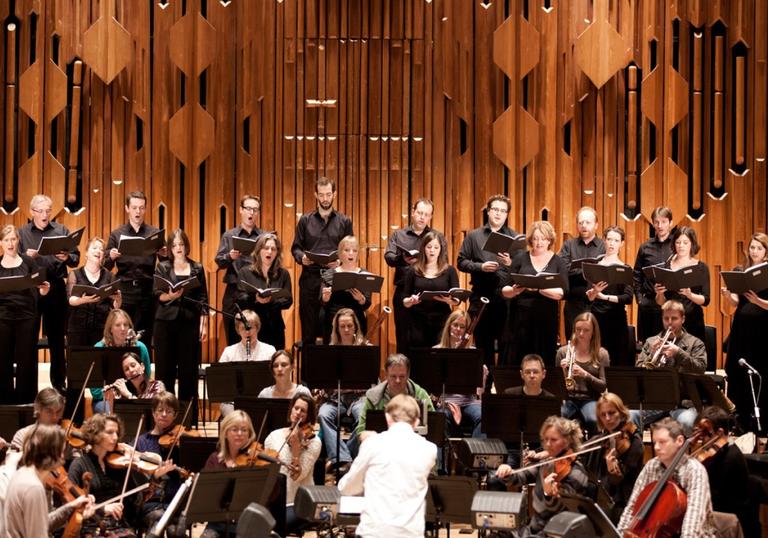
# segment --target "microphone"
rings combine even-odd
[[[743,367],[750,371],[751,373],[756,374],[760,377],[760,373],[753,367],[743,358],[739,359],[738,364]]]
[[[251,327],[243,313],[243,312],[240,306],[236,303],[235,302],[235,307],[238,313],[239,318],[243,325],[246,331],[250,331]],[[237,317],[234,319],[238,319]]]

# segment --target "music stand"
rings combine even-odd
[[[288,415],[290,408],[290,400],[279,398],[265,398],[239,397],[234,400],[234,408],[245,411],[250,417],[257,434],[261,434],[257,440],[262,443],[267,435],[274,430],[286,426],[288,422]],[[260,427],[266,413],[267,418],[263,428]]]
[[[22,428],[34,422],[34,404],[24,404],[22,405],[0,405],[0,437],[10,442],[17,431]]]
[[[606,385],[610,391],[619,395],[624,403],[629,408],[638,408],[641,412],[641,418],[643,409],[667,411],[677,409],[681,400],[680,389],[680,379],[677,370],[671,368],[649,369],[637,367],[610,367],[605,369]]]
[[[568,393],[565,384],[565,378],[562,367],[557,367],[546,369],[546,374],[542,382],[542,389],[551,393],[557,400],[568,400]],[[502,394],[509,388],[523,385],[523,380],[520,374],[520,368],[506,367],[497,367],[493,369],[497,394]],[[499,379],[503,386],[500,388]]]
[[[539,429],[546,418],[553,415],[559,416],[561,404],[560,400],[549,398],[533,398],[525,396],[512,395],[484,394],[482,400],[482,431],[490,438],[497,438],[507,443],[519,443],[522,438],[526,442],[534,442],[539,440]]]
[[[560,496],[561,500],[566,507],[567,511],[585,515],[593,525],[596,538],[618,538],[622,536],[614,524],[601,508],[589,498],[577,494],[564,492]]]
[[[130,352],[140,357],[140,349],[136,347],[105,347],[83,346],[70,346],[67,363],[67,380],[69,388],[78,389],[82,387],[92,362],[95,363],[87,388],[100,388],[124,376],[121,363],[123,355]]]
[[[483,363],[483,350],[474,349],[414,348],[410,350],[411,367],[410,372],[410,377],[418,381],[419,385],[431,394],[436,395],[448,393],[467,394],[474,394],[478,387],[482,387]]]
[[[217,438],[186,436],[182,436],[179,445],[179,466],[183,467],[191,472],[199,472],[204,466],[209,456],[216,451],[216,447],[218,442]]]
[[[273,379],[269,361],[241,361],[237,362],[215,363],[205,369],[209,402],[231,402],[240,397],[257,397],[262,389],[273,384]]]
[[[471,508],[473,498],[478,488],[477,483],[472,477],[453,476],[449,477],[437,477],[429,478],[428,483],[429,487],[426,499],[426,522],[434,523],[438,527],[446,526],[447,536],[450,536],[450,523],[459,523],[470,524],[472,519]]]
[[[427,430],[424,438],[439,446],[443,444],[445,439],[446,417],[442,412],[430,411],[427,418]],[[384,410],[377,410],[369,409],[366,414],[366,430],[371,430],[380,433],[388,429]],[[420,425],[424,421],[420,418]]]
[[[683,397],[691,400],[699,413],[705,405],[713,405],[719,407],[730,414],[734,404],[730,404],[723,393],[718,387],[714,380],[707,374],[681,373],[680,375],[683,388]]]
[[[522,384],[522,381],[520,373],[520,368],[509,366],[493,366],[491,369],[497,394],[503,394],[508,389]]]

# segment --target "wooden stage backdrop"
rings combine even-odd
[[[650,212],[661,203],[672,207],[676,223],[689,223],[701,234],[702,258],[711,266],[713,293],[706,317],[724,335],[730,320],[719,300],[717,271],[739,264],[749,234],[767,228],[766,164],[768,3],[762,0],[580,0],[0,0],[3,90],[0,94],[0,150],[3,222],[26,223],[30,197],[39,191],[52,196],[57,219],[72,228],[87,225],[87,236],[102,235],[124,221],[123,196],[136,188],[149,194],[148,222],[170,229],[181,225],[194,241],[192,256],[207,265],[212,293],[220,298],[223,290],[213,260],[222,231],[236,224],[239,196],[256,192],[262,199],[261,228],[276,230],[289,247],[299,213],[313,208],[312,181],[321,174],[338,179],[338,207],[351,216],[365,250],[362,265],[387,275],[387,283],[371,312],[391,300],[391,275],[382,258],[390,230],[407,224],[410,201],[424,195],[436,201],[434,226],[448,235],[453,260],[466,231],[481,223],[484,200],[501,191],[515,201],[510,223],[521,232],[535,218],[553,221],[560,242],[575,232],[575,210],[586,203],[597,208],[601,225],[620,223],[629,233],[623,257],[632,264],[638,245],[648,237]],[[288,310],[288,342],[297,337],[298,315]],[[223,343],[215,338],[206,348],[206,360],[214,359]],[[393,347],[394,331],[391,321],[380,334]],[[284,252],[284,264],[297,277],[295,262]]]

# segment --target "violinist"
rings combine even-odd
[[[314,399],[306,393],[296,393],[291,400],[288,420],[291,426],[278,429],[271,432],[264,441],[264,449],[276,451],[278,458],[282,461],[291,461],[291,470],[281,465],[280,472],[287,475],[286,488],[286,527],[289,532],[298,530],[299,524],[293,510],[293,503],[296,492],[300,486],[309,485],[314,485],[313,476],[313,469],[322,448],[322,442],[311,433],[316,419],[316,411]]]
[[[63,461],[63,456],[66,440],[63,430],[57,426],[45,425],[37,425],[35,430],[28,436],[19,469],[12,475],[5,500],[4,521],[5,536],[12,538],[23,538],[47,536],[54,530],[65,525],[75,509],[84,509],[84,516],[89,517],[93,512],[93,498],[85,495],[79,496],[72,501],[50,512],[45,489],[46,480],[53,469],[59,467]]]
[[[602,433],[607,434],[622,431],[618,438],[608,440],[603,451],[594,453],[595,457],[589,458],[598,480],[603,486],[613,502],[613,509],[609,515],[616,524],[632,492],[633,485],[642,468],[644,451],[641,432],[630,418],[630,412],[618,395],[606,391],[597,401],[597,414],[598,426]]]
[[[157,379],[153,380],[148,379],[146,373],[144,365],[135,353],[129,352],[123,355],[121,362],[124,377],[118,379],[108,387],[104,394],[109,409],[114,408],[114,399],[151,399],[156,395],[165,391],[165,387],[162,381]]]
[[[699,441],[708,447],[698,450],[694,444],[692,454],[703,464],[708,473],[713,511],[736,514],[742,526],[745,536],[760,536],[758,494],[753,486],[754,482],[750,478],[746,460],[743,454],[735,444],[729,443],[729,415],[722,409],[715,406],[703,407],[698,423]]]
[[[685,537],[709,538],[716,536],[708,479],[704,467],[697,460],[684,455],[674,474],[677,485],[685,491],[687,498],[687,506],[679,535]],[[630,525],[639,495],[651,483],[659,480],[673,461],[678,452],[685,443],[684,430],[680,423],[670,418],[666,418],[651,425],[654,451],[657,456],[646,463],[637,479],[630,498],[618,524],[620,530],[627,529]]]
[[[161,447],[160,439],[173,425],[179,411],[179,401],[173,393],[164,391],[155,395],[152,399],[152,412],[153,428],[139,436],[136,446],[137,452],[149,452],[163,456],[167,451]],[[181,485],[182,480],[179,472],[175,470],[172,459],[168,459],[166,464],[160,466],[154,476],[162,480],[162,484],[158,491],[143,503],[141,510],[141,517],[145,528],[151,529],[161,517]],[[171,523],[166,529],[166,535],[171,536],[181,536],[185,535],[185,529],[179,528]]]
[[[105,324],[103,334],[103,339],[96,343],[94,347],[137,347],[145,372],[151,372],[151,364],[148,350],[146,345],[136,337],[132,320],[128,313],[120,309],[115,309],[109,312]],[[98,388],[91,389],[93,413],[103,413],[106,409],[106,405],[102,389]]]
[[[122,491],[126,470],[110,467],[107,462],[107,456],[118,449],[118,441],[122,434],[123,427],[120,418],[114,415],[95,414],[83,424],[82,431],[91,449],[72,462],[68,472],[70,480],[81,488],[84,484],[84,473],[91,473],[90,492],[98,504],[120,495]],[[132,503],[112,502],[97,510],[94,516],[83,525],[86,535],[94,535],[104,530],[115,533],[122,537],[135,536],[131,526],[126,522],[133,516]]]
[[[559,498],[562,492],[585,494],[588,486],[588,478],[584,467],[578,460],[567,458],[553,464],[531,469],[525,468],[514,471],[509,465],[503,464],[497,468],[495,475],[509,483],[519,485],[535,482],[532,501],[533,515],[529,524],[518,530],[518,537],[535,536],[543,530],[550,518],[565,509]],[[542,446],[552,458],[566,455],[570,452],[578,451],[581,442],[582,432],[578,422],[560,417],[550,416],[544,422],[540,431]]]
[[[52,387],[47,387],[40,390],[36,396],[34,402],[34,412],[35,422],[24,427],[18,430],[14,435],[11,442],[11,447],[17,451],[21,451],[27,438],[34,429],[39,425],[58,425],[62,418],[65,404],[65,400],[63,396],[59,391]]]

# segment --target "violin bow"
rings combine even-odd
[[[95,361],[93,361],[90,366],[82,387],[81,388],[78,398],[74,407],[71,419],[65,433],[68,438],[74,423],[74,419],[76,415],[79,406],[83,397],[85,388],[86,388],[95,365]]]
[[[168,455],[164,462],[165,464],[170,460],[170,456],[174,448],[179,444],[182,432],[184,428],[185,423],[191,408],[192,400],[190,400],[187,406],[184,414],[180,423],[181,427],[176,434],[173,442],[170,447],[168,451]]]
[[[597,450],[602,448],[599,444],[585,449],[582,449],[576,452],[549,459],[533,464],[514,470],[512,470],[512,474],[516,474],[526,470],[537,468],[546,465],[568,458],[574,458],[577,456]]]
[[[144,416],[142,415],[139,422],[133,446],[132,448],[133,452],[131,453],[122,490],[122,492],[118,498],[117,496],[118,502],[122,503],[123,499],[126,495],[126,490],[128,481],[133,464],[133,457],[136,452],[136,448],[143,424]]]
[[[612,433],[594,437],[587,442],[583,443],[581,448],[583,449],[610,439],[619,435],[623,433],[622,429]]]
[[[260,428],[257,435],[256,439],[257,443],[259,439],[260,439],[264,429],[269,411],[270,410],[265,410],[265,413],[262,420]]]

